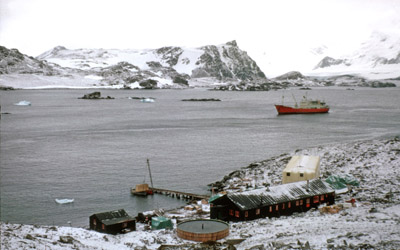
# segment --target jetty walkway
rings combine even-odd
[[[149,189],[153,191],[154,193],[158,194],[162,194],[166,195],[180,199],[195,200],[209,199],[210,197],[210,195],[203,195],[190,193],[177,191],[170,190],[158,188],[150,187]]]

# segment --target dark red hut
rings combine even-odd
[[[122,209],[113,211],[94,214],[90,216],[90,229],[97,230],[95,231],[113,234],[122,233],[128,231],[133,231],[136,229],[136,225],[135,218],[129,216],[124,209]]]
[[[211,219],[218,219],[228,221],[238,221],[251,220],[266,217],[278,217],[282,215],[289,215],[295,212],[304,212],[323,203],[334,204],[335,200],[335,192],[328,183],[319,179],[314,179],[309,181],[295,182],[267,188],[258,189],[240,193],[230,193],[211,201]]]

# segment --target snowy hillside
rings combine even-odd
[[[312,72],[313,75],[318,75],[357,74],[372,79],[395,78],[400,76],[400,34],[388,34],[380,32],[374,32],[365,42],[360,45],[359,49],[355,50],[354,52],[347,55],[343,55],[337,58],[327,55],[317,64]]]

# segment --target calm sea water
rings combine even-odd
[[[123,208],[131,215],[157,208],[171,208],[183,205],[183,201],[159,195],[146,198],[131,196],[130,188],[149,179],[145,161],[149,158],[155,187],[198,193],[207,193],[207,184],[219,180],[225,175],[250,163],[298,149],[349,141],[394,136],[400,134],[400,88],[381,89],[361,88],[352,91],[341,88],[316,88],[307,92],[309,97],[324,99],[332,108],[329,114],[277,116],[273,103],[281,103],[283,94],[287,103],[293,102],[292,93],[299,100],[306,92],[298,89],[263,92],[219,92],[200,89],[140,91],[114,90],[101,90],[103,96],[113,96],[114,100],[83,100],[78,98],[93,90],[24,90],[0,92],[0,101],[3,114],[0,121],[1,129],[1,220],[17,223],[60,225],[88,226],[88,217],[94,213]],[[222,102],[184,102],[180,100],[190,98],[220,98]],[[154,103],[142,103],[137,100],[129,100],[128,96],[149,97],[157,98]],[[54,198],[75,198],[74,204],[60,205],[55,203]],[[12,105],[22,100],[29,100],[33,106],[18,106]]]

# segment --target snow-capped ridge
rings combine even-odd
[[[112,49],[79,49],[69,50],[62,46],[58,46],[38,56],[39,59],[58,64],[64,67],[72,68],[86,71],[90,71],[103,77],[102,82],[109,84],[120,84],[129,85],[135,80],[139,81],[148,78],[160,77],[171,80],[175,83],[180,82],[185,82],[191,78],[215,78],[216,81],[250,81],[258,79],[266,79],[264,74],[253,59],[249,57],[247,53],[239,48],[236,41],[234,40],[220,45],[208,45],[197,48],[191,48],[172,46],[161,47],[157,49],[135,50],[128,49],[124,50]],[[126,70],[127,64],[134,65],[135,70]],[[116,69],[121,66],[126,68],[120,71]],[[108,76],[113,75],[112,79],[104,76]],[[111,73],[112,69],[116,71]],[[127,63],[122,65],[121,62]]]
[[[42,60],[47,57],[57,55],[59,51],[66,50],[67,50],[67,48],[63,46],[57,46],[52,49],[43,53],[36,57],[37,59]]]
[[[341,71],[341,74],[346,73],[358,73],[369,78],[375,78],[380,75],[387,75],[379,78],[388,78],[395,77],[400,75],[400,34],[388,34],[376,31],[374,31],[367,40],[360,44],[359,48],[352,53],[334,58],[328,55],[323,58],[313,69],[315,73],[324,73],[322,72],[337,74]]]

